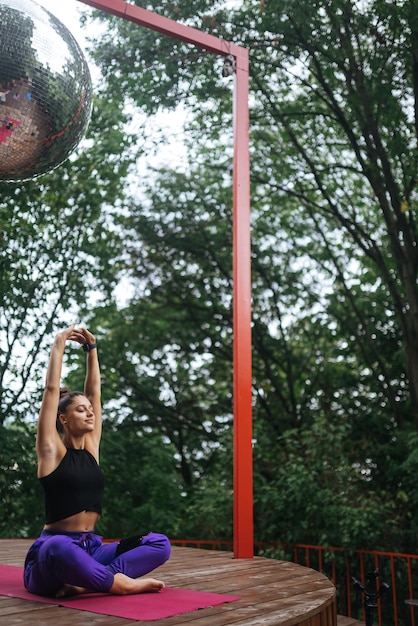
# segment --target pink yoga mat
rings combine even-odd
[[[26,591],[23,585],[23,567],[0,565],[0,595],[57,605],[95,613],[130,619],[149,621],[155,620],[233,601],[238,600],[240,597],[167,587],[160,592],[126,596],[117,596],[106,594],[91,594],[58,600],[35,595]]]

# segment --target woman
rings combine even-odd
[[[25,560],[24,581],[26,589],[35,594],[59,597],[90,592],[105,592],[121,595],[158,591],[164,588],[164,583],[154,578],[140,578],[164,563],[170,556],[170,542],[164,535],[152,533],[105,544],[94,532],[95,523],[100,519],[104,481],[104,477],[98,463],[102,425],[101,420],[101,393],[100,372],[95,338],[86,328],[77,329],[74,324],[56,335],[51,352],[38,422],[36,448],[38,459],[38,477],[44,490],[46,523],[40,536],[32,545]],[[60,398],[60,380],[65,344],[70,340],[82,344],[87,360],[84,392],[67,392]]]

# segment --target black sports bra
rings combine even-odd
[[[46,522],[48,524],[62,520],[83,511],[92,511],[102,514],[102,504],[105,482],[105,478],[103,473],[92,454],[86,450],[67,448],[67,452],[58,467],[50,474],[39,479],[44,491]]]

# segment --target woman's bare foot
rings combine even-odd
[[[108,593],[119,595],[126,595],[157,592],[161,591],[165,586],[164,582],[151,578],[140,578],[134,579],[120,573],[114,575],[114,582]],[[85,588],[67,584],[66,584],[56,593],[55,598],[62,598],[91,593],[95,593],[91,590],[85,589]]]
[[[108,593],[119,595],[139,594],[142,593],[158,592],[164,589],[165,585],[163,582],[152,578],[138,578],[134,579],[118,572],[114,577],[114,582]]]
[[[57,593],[55,596],[56,598],[71,597],[69,596],[80,595],[90,593],[90,591],[82,587],[75,586],[67,584],[65,584]]]

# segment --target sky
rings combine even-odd
[[[33,0],[38,4],[44,7],[53,14],[68,28],[80,45],[83,48],[84,35],[79,23],[79,16],[81,11],[91,11],[91,8],[76,0]]]
[[[132,123],[133,131],[139,131],[146,125],[153,137],[152,144],[158,148],[149,152],[148,157],[143,158],[140,165],[141,169],[158,164],[171,164],[176,163],[180,167],[184,161],[184,151],[180,149],[183,130],[184,115],[180,109],[169,113],[159,113],[155,120],[145,120],[144,116],[138,114]],[[85,30],[81,28],[79,21],[80,13],[85,12],[89,13],[94,10],[89,6],[77,0],[33,0],[45,8],[59,19],[70,31],[85,53],[88,47]],[[93,80],[99,78],[89,60],[89,65]],[[89,37],[93,36],[90,27],[88,33]],[[161,144],[161,150],[157,147]]]

